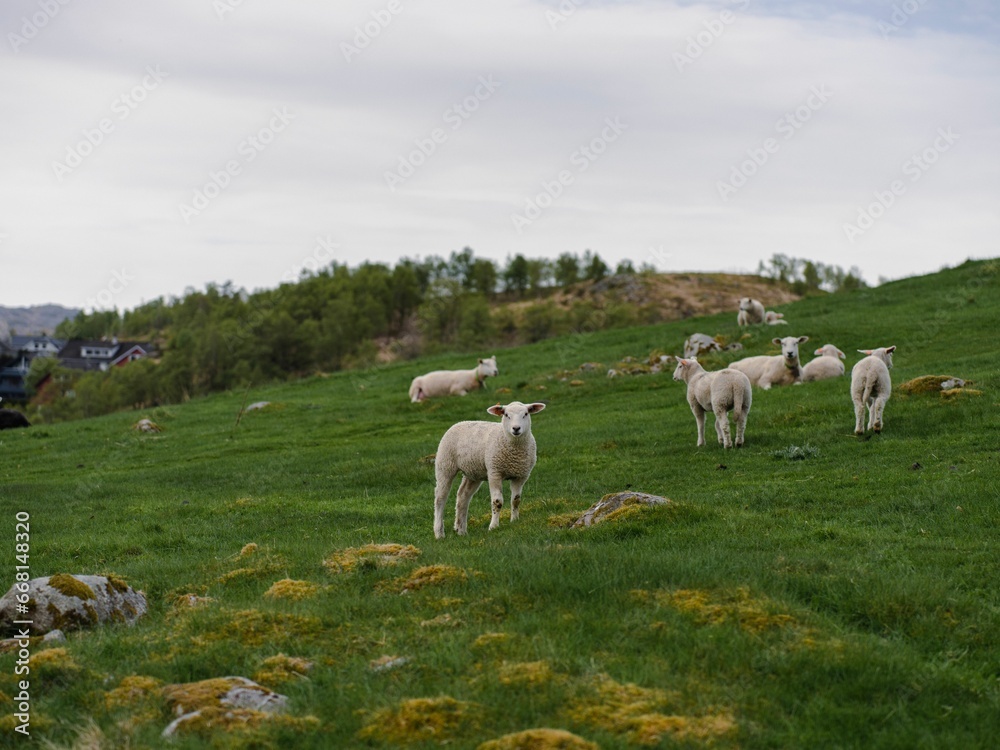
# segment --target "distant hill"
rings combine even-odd
[[[54,304],[46,304],[27,307],[8,307],[0,306],[0,337],[6,332],[22,335],[35,335],[45,333],[52,333],[57,325],[66,319],[74,317],[80,310],[76,308],[69,308]]]

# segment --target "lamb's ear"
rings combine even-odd
[[[527,407],[529,414],[533,414],[541,411],[545,409],[546,405],[540,402],[535,402],[537,403],[528,404]]]
[[[896,347],[895,345],[886,348],[886,353],[891,354],[895,351]]]
[[[505,407],[498,403],[497,404],[488,408],[487,412],[495,416],[503,416]]]
[[[478,360],[478,364],[482,364],[486,361],[485,360],[481,358],[479,359]]]
[[[814,351],[814,355],[821,355],[822,353],[822,348],[819,348]]]
[[[872,354],[872,350],[857,350],[858,352],[866,355],[870,355]]]
[[[779,346],[782,346],[782,339],[778,337],[776,337],[772,339],[772,343]]]
[[[838,349],[837,350],[837,354],[840,359],[846,359],[846,354]]]
[[[809,336],[801,336],[799,337],[798,338],[798,343],[804,343],[808,341],[809,340]]]

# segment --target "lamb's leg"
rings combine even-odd
[[[519,507],[521,500],[522,489],[527,479],[510,479],[511,499],[511,523],[519,519]]]
[[[441,539],[445,536],[443,519],[445,505],[453,483],[457,470],[449,473],[445,471],[437,473],[437,481],[435,491],[434,518],[434,534],[437,539]]]
[[[876,398],[874,396],[868,400],[867,405],[869,418],[868,419],[867,429],[872,430],[876,421]]]
[[[865,405],[863,401],[859,396],[854,399],[855,417],[856,417],[855,434],[860,435],[864,434],[864,423]]]
[[[482,484],[482,480],[474,481],[464,475],[457,492],[455,521],[454,530],[460,535],[465,535],[467,532],[467,526],[469,505],[472,497]]]
[[[744,435],[747,418],[747,413],[744,409],[738,412],[734,412],[734,420],[736,424],[736,437],[734,443],[737,448],[742,447],[744,443]]]
[[[503,488],[502,484],[503,480],[501,476],[497,474],[490,474],[488,480],[491,498],[492,517],[489,530],[494,530],[499,527],[500,514],[503,506]]]
[[[691,408],[696,419],[698,436],[697,443],[698,447],[705,445],[705,439],[704,435],[705,425],[705,411],[695,404]]]
[[[872,417],[874,421],[872,427],[873,431],[876,433],[881,433],[883,422],[882,418],[886,402],[886,398],[880,397],[876,398],[872,407]]]
[[[716,430],[720,443],[727,449],[732,447],[732,441],[730,432],[730,428],[727,410],[724,406],[719,406],[714,409]]]

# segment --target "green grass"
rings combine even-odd
[[[91,719],[108,747],[162,747],[159,733],[172,717],[158,696],[111,708],[105,695],[131,674],[173,683],[257,672],[266,658],[282,653],[314,661],[309,677],[276,686],[310,724],[266,726],[246,736],[215,732],[185,736],[173,747],[440,747],[474,748],[485,740],[535,727],[566,728],[602,747],[879,748],[993,748],[1000,717],[1000,470],[995,322],[1000,318],[998,263],[978,263],[850,294],[808,299],[781,308],[792,325],[751,330],[743,355],[768,353],[771,335],[810,335],[804,352],[829,341],[848,353],[848,371],[859,349],[896,344],[894,385],[926,373],[973,379],[981,397],[892,396],[881,435],[855,438],[848,377],[755,394],[742,451],[695,447],[695,422],[671,373],[607,379],[602,371],[573,375],[585,384],[573,387],[558,374],[589,360],[611,365],[623,356],[677,350],[693,331],[739,336],[733,314],[627,330],[589,333],[497,353],[501,371],[484,393],[411,406],[405,396],[411,377],[429,369],[467,366],[468,355],[444,356],[253,390],[249,398],[274,404],[233,424],[245,394],[226,393],[176,406],[0,433],[0,510],[13,572],[14,513],[31,513],[31,575],[116,573],[147,593],[152,610],[138,625],[71,634],[65,646],[76,667],[32,672],[33,734],[67,747]],[[469,536],[434,541],[432,530],[433,467],[421,461],[455,420],[488,418],[487,405],[513,399],[546,401],[549,408],[533,420],[540,458],[526,489],[519,522],[490,533],[486,489],[473,498]],[[581,531],[555,526],[549,519],[583,511],[604,494],[626,488],[668,496],[674,504]],[[321,564],[333,552],[374,542],[416,545],[422,555],[395,567],[363,566],[335,575]],[[430,564],[454,566],[468,577],[400,595],[392,581]],[[285,577],[319,584],[316,596],[298,602],[263,597],[272,583]],[[172,602],[180,592],[213,597],[204,609],[177,613]],[[0,691],[15,694],[14,654],[0,655]],[[411,699],[446,697],[464,703],[434,705],[410,726]],[[409,658],[395,670],[374,673],[368,663],[384,655]],[[137,434],[129,426],[146,415],[164,427],[160,434]],[[238,557],[249,541],[260,546],[255,555]],[[707,359],[710,370],[736,357]],[[0,745],[16,743],[5,725]]]

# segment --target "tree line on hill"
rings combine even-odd
[[[36,358],[26,381],[33,394],[28,413],[37,421],[54,421],[99,415],[120,409],[180,402],[194,396],[325,371],[370,366],[388,357],[410,357],[441,350],[470,350],[517,344],[577,331],[657,322],[653,308],[608,302],[600,309],[586,296],[560,306],[547,299],[555,292],[585,281],[598,282],[613,272],[597,253],[564,253],[552,261],[515,255],[501,265],[475,255],[467,248],[446,258],[402,259],[394,265],[366,262],[354,268],[335,262],[317,271],[305,271],[297,281],[250,293],[229,283],[208,285],[203,291],[188,289],[180,298],[159,298],[128,311],[108,310],[81,312],[55,329],[55,336],[68,339],[117,338],[152,341],[160,353],[158,360],[143,359],[103,372],[68,371],[52,359]],[[620,275],[656,273],[650,265],[637,269],[626,260],[613,270]],[[779,261],[786,276],[789,263]]]

